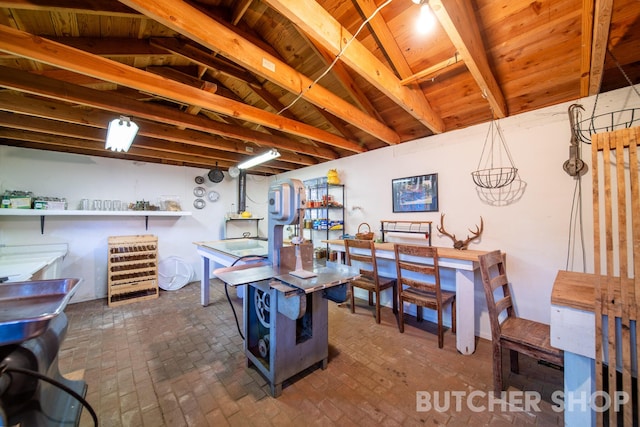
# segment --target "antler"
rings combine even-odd
[[[440,226],[438,226],[436,227],[439,233],[440,233],[450,238],[454,241],[454,247],[455,245],[456,239],[455,235],[449,234],[449,233],[445,231],[443,222],[445,214],[441,214],[441,221]]]
[[[469,229],[472,234],[472,238],[467,235],[467,239],[463,241],[461,240],[457,240],[455,236],[449,233],[445,230],[443,221],[445,214],[441,214],[441,225],[436,227],[438,232],[452,239],[454,243],[454,249],[463,250],[467,249],[469,243],[475,239],[479,238],[483,231],[483,220],[481,216],[481,220],[480,227],[476,226],[476,231]]]
[[[473,236],[469,238],[469,235],[467,235],[467,239],[463,242],[462,243],[462,247],[459,249],[467,249],[469,243],[474,240],[478,238],[479,238],[483,231],[483,220],[480,216],[481,220],[480,227],[476,226],[476,231],[471,231],[473,230],[469,229]]]

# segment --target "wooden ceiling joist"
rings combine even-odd
[[[460,56],[464,62],[480,88],[483,95],[488,101],[494,116],[498,118],[505,118],[508,114],[507,105],[499,85],[489,65],[483,41],[470,2],[458,0],[429,0],[429,5],[451,40]]]
[[[212,19],[182,0],[167,0],[160,2],[145,0],[121,0],[122,2],[192,40],[242,65],[256,74],[275,83],[297,95],[301,94],[304,99],[320,108],[328,111],[347,122],[389,144],[397,144],[400,140],[399,136],[391,129],[319,85],[314,83],[307,77],[298,72],[287,64],[240,36],[232,30]],[[342,148],[357,152],[362,152],[366,150],[357,150],[345,144]]]
[[[188,128],[239,140],[252,142],[261,146],[268,145],[276,148],[327,159],[338,159],[338,154],[328,148],[299,144],[292,140],[278,136],[256,131],[246,128],[213,121],[199,116],[195,116],[167,107],[135,100],[127,97],[73,85],[45,77],[26,73],[14,73],[12,68],[0,67],[0,86],[57,100],[79,104],[108,111],[117,111],[121,114],[137,117],[170,125]]]
[[[422,94],[417,93],[402,85],[396,75],[357,40],[353,39],[348,48],[341,53],[341,60],[365,79],[435,133],[442,133],[445,129],[443,121],[433,110]],[[264,0],[272,7],[303,30],[307,35],[315,40],[335,55],[339,55],[346,42],[352,39],[352,35],[322,7],[314,1],[282,0]]]
[[[321,142],[358,153],[367,151],[358,144],[312,126],[276,115],[260,109],[157,76],[138,69],[53,42],[0,24],[0,50],[13,53],[30,59],[98,78],[166,98],[212,110],[225,115],[234,116],[250,122]]]
[[[595,0],[595,14],[593,20],[593,39],[590,46],[591,52],[590,58],[591,58],[589,78],[589,88],[588,95],[594,95],[599,93],[604,71],[604,66],[608,45],[608,38],[613,9],[613,0]]]
[[[27,121],[29,116],[52,121],[56,121],[61,129],[68,124],[81,125],[85,128],[94,130],[87,130],[89,139],[93,137],[104,140],[104,131],[109,121],[113,119],[112,114],[98,110],[85,110],[51,101],[37,100],[23,96],[10,93],[0,93],[0,110],[15,114],[17,120]],[[162,125],[156,122],[139,123],[140,127],[138,135],[207,149],[246,155],[246,145],[238,141],[229,140],[194,130],[181,130]],[[317,160],[312,157],[289,151],[282,151],[279,160],[305,166],[317,164]],[[24,124],[17,121],[12,125],[21,129]],[[52,129],[52,134],[60,131]],[[80,137],[77,133],[72,136]],[[37,130],[33,126],[30,130]],[[50,130],[43,128],[43,132]],[[138,136],[135,143],[138,144]]]

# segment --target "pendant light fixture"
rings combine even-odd
[[[138,125],[131,121],[129,117],[121,116],[119,118],[111,121],[108,126],[105,148],[116,152],[121,151],[125,152],[128,151],[139,128]]]
[[[517,175],[518,169],[515,167],[501,130],[497,121],[492,120],[485,140],[482,153],[476,170],[471,173],[474,183],[479,187],[487,189],[501,188],[510,184],[514,181]]]

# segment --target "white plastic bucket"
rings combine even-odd
[[[194,275],[194,271],[191,265],[179,257],[172,256],[160,261],[158,267],[158,284],[160,288],[167,291],[180,289],[193,280]]]

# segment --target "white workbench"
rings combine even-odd
[[[42,280],[59,278],[62,262],[68,251],[68,246],[65,242],[60,244],[22,245],[0,246],[0,278],[7,278],[5,282],[17,282],[33,280]]]
[[[202,260],[201,299],[202,306],[206,306],[209,304],[210,294],[209,284],[211,276],[211,262],[223,267],[227,267],[231,265],[235,262],[241,264],[261,261],[268,256],[268,242],[264,240],[250,239],[244,238],[242,239],[233,239],[203,242],[193,242],[197,247],[197,251]]]

